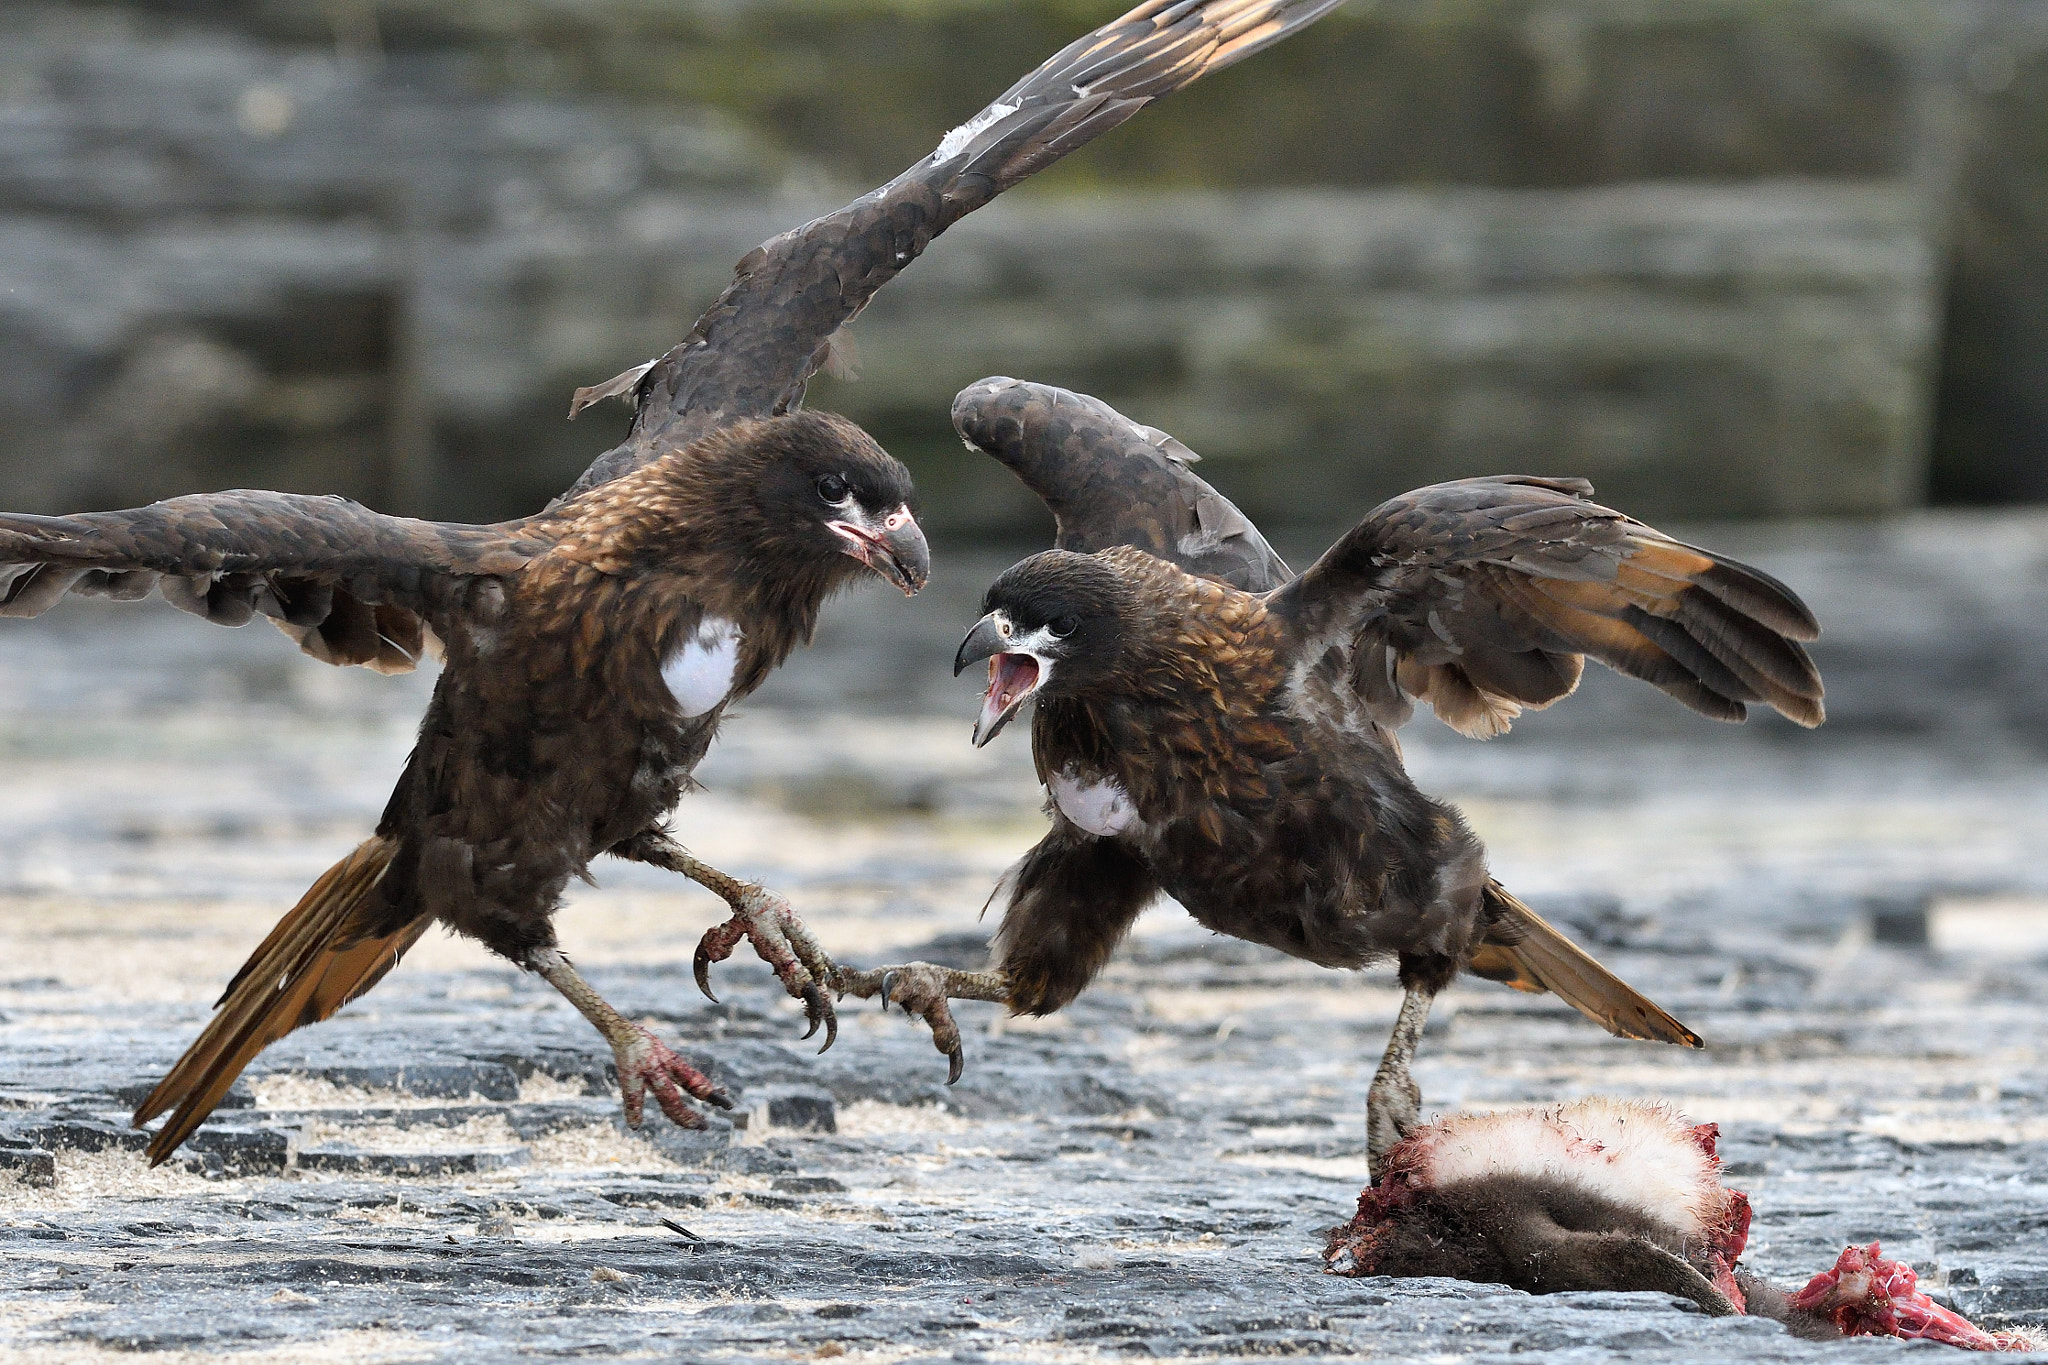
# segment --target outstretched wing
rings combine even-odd
[[[833,334],[946,228],[1015,184],[1133,116],[1151,101],[1242,59],[1314,21],[1343,0],[1150,0],[1062,50],[944,138],[930,156],[849,206],[766,242],[739,261],[733,282],[677,347],[650,364],[578,393],[576,407],[605,396],[633,395],[638,410],[628,442],[594,461],[570,493],[616,478],[674,444],[685,444],[739,417],[779,415],[800,402],[806,382],[826,360]]]
[[[1050,508],[1057,522],[1056,547],[1086,554],[1122,544],[1139,548],[1197,574],[1252,592],[1266,592],[1287,582],[1293,573],[1246,516],[1188,467],[1200,457],[1169,435],[1131,420],[1098,399],[1050,386],[996,376],[971,385],[957,396],[951,413],[962,439],[999,460]]]
[[[1791,590],[1755,568],[1677,541],[1591,500],[1593,489],[1584,480],[1507,476],[1460,480],[1415,490],[1383,503],[1270,604],[1308,640],[1352,641],[1351,687],[1378,721],[1399,725],[1421,699],[1459,732],[1483,738],[1502,732],[1523,709],[1544,707],[1575,689],[1586,655],[1653,684],[1707,717],[1740,722],[1749,703],[1763,703],[1803,726],[1823,721],[1822,681],[1800,642],[1818,637],[1816,619]]]
[[[386,673],[410,670],[423,650],[437,611],[460,579],[513,573],[543,547],[505,528],[458,526],[385,516],[344,498],[238,490],[176,498],[135,509],[63,516],[0,513],[0,617],[40,615],[68,592],[135,601],[157,588],[172,605],[220,624],[240,626],[259,613],[270,618],[314,657],[336,664],[361,664]]]

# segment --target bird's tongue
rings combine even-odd
[[[1028,655],[1004,653],[993,656],[990,663],[989,703],[999,709],[1006,707],[1036,687],[1039,669],[1035,659]]]
[[[1039,678],[1039,665],[1030,655],[1003,653],[992,656],[989,661],[989,682],[976,732],[984,743],[1003,724],[1011,710],[1037,686]]]

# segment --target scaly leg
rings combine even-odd
[[[1433,994],[1410,985],[1407,989],[1386,1050],[1368,1092],[1368,1166],[1375,1184],[1379,1179],[1385,1154],[1420,1123],[1421,1092],[1409,1070],[1430,1011]]]
[[[646,1089],[652,1088],[662,1112],[681,1128],[704,1128],[704,1117],[684,1101],[684,1093],[722,1108],[733,1108],[731,1095],[658,1040],[645,1028],[624,1018],[590,986],[558,949],[550,948],[534,951],[525,964],[549,982],[602,1033],[614,1051],[625,1114],[629,1125],[637,1129],[641,1124]]]
[[[1009,978],[1000,970],[968,971],[915,962],[865,972],[835,968],[834,985],[840,992],[865,999],[881,995],[885,1012],[891,1000],[902,1005],[906,1013],[924,1018],[931,1028],[935,1047],[949,1058],[948,1085],[956,1083],[964,1071],[964,1050],[958,1028],[951,1015],[948,1002],[952,998],[1004,1002],[1009,998]]]
[[[750,940],[761,959],[771,967],[790,995],[804,1002],[809,1027],[803,1038],[814,1036],[821,1026],[827,1031],[821,1054],[837,1040],[836,1014],[827,991],[839,970],[784,898],[756,883],[744,882],[697,859],[663,831],[649,831],[612,847],[612,854],[682,874],[717,894],[733,909],[732,918],[704,933],[694,955],[693,972],[701,991],[715,1002],[709,979],[710,964],[727,959],[741,938]]]

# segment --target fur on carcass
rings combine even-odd
[[[1717,1124],[1691,1124],[1672,1107],[1658,1102],[1592,1098],[1545,1107],[1447,1116],[1417,1129],[1387,1154],[1380,1181],[1362,1192],[1355,1218],[1331,1232],[1324,1256],[1329,1272],[1348,1276],[1445,1277],[1502,1284],[1534,1293],[1586,1290],[1645,1290],[1677,1294],[1713,1315],[1750,1313],[1777,1319],[1800,1337],[1826,1339],[1855,1335],[1924,1337],[1979,1351],[2038,1349],[2021,1333],[1987,1333],[1926,1297],[1910,1268],[1881,1257],[1878,1245],[1846,1248],[1835,1266],[1790,1295],[1740,1266],[1752,1216],[1747,1196],[1722,1185]]]

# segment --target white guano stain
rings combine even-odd
[[[998,103],[988,107],[968,121],[948,132],[942,139],[932,156],[933,164],[942,163],[957,155],[986,128],[1017,111],[1019,106]]]

